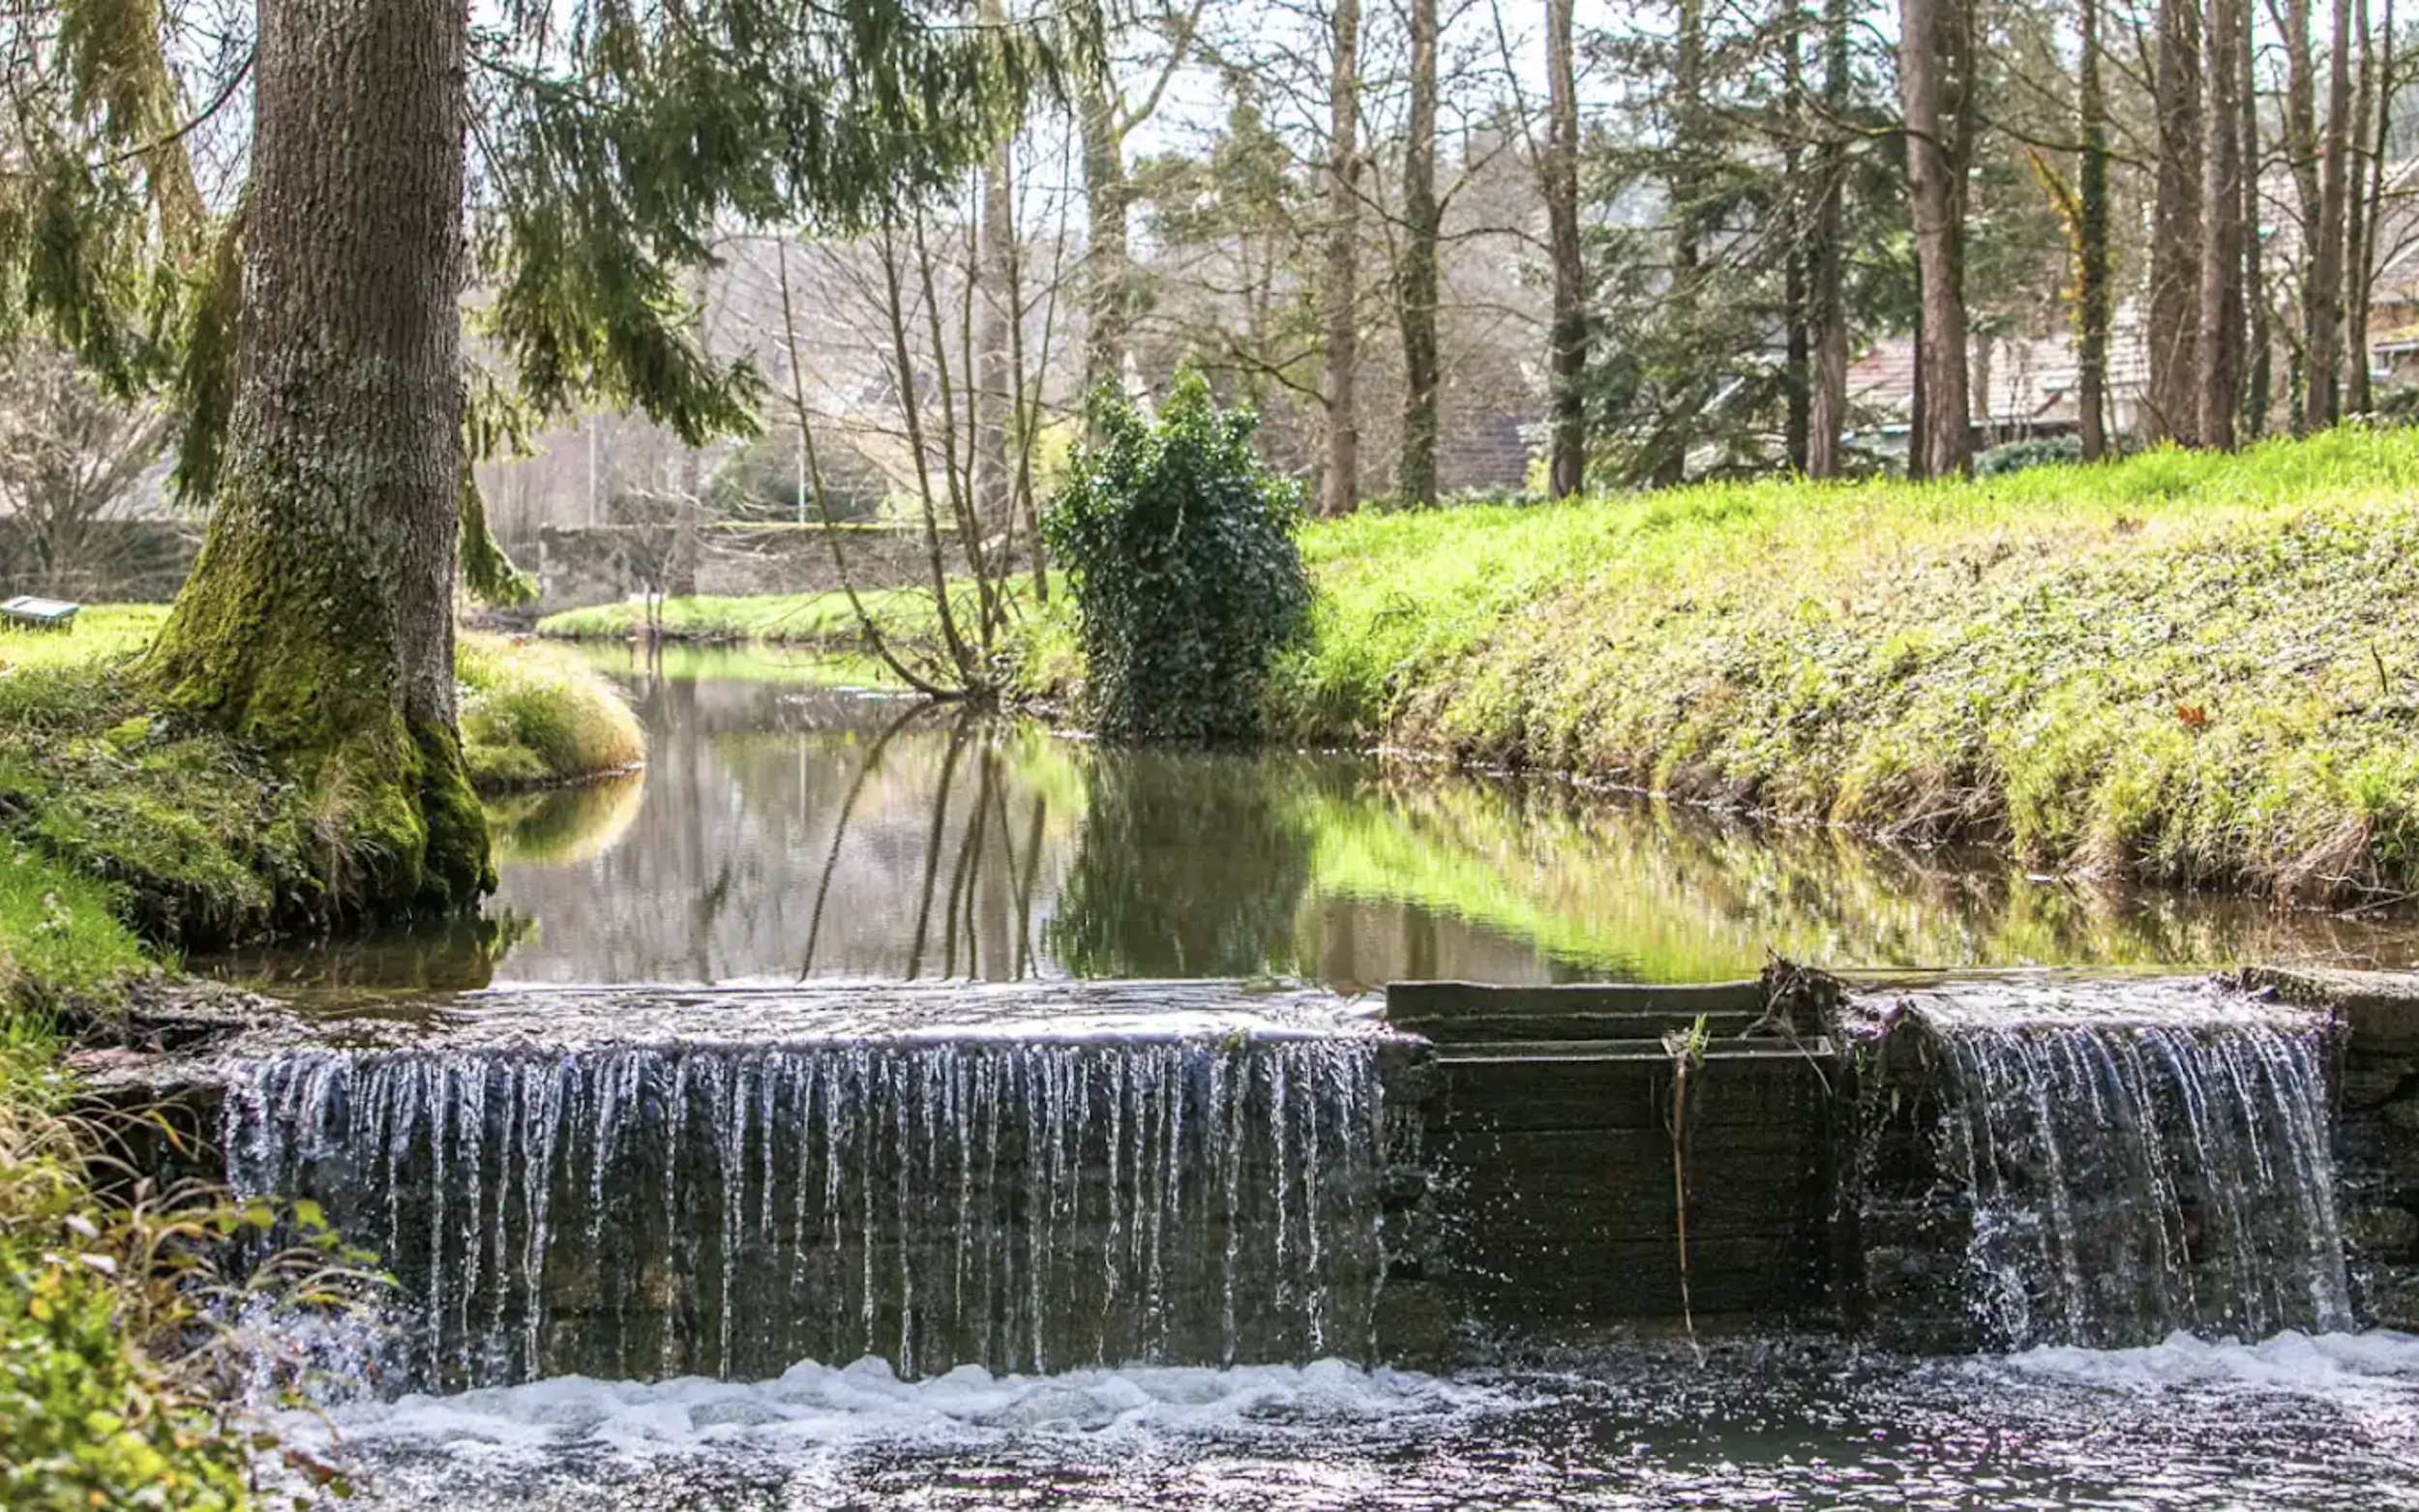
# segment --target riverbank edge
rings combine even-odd
[[[1941,485],[1729,483],[1560,504],[1502,504],[1311,522],[1300,537],[1318,592],[1307,631],[1271,667],[1263,697],[1264,737],[1273,745],[1392,749],[1472,769],[1527,773],[1900,843],[1987,845],[2043,873],[2227,891],[2290,904],[2369,907],[2419,893],[2419,671],[2399,649],[2419,642],[2419,432],[2345,429],[2225,456],[2161,449],[2118,462]],[[845,624],[845,604],[788,600],[671,601],[664,622],[722,643],[817,644],[763,626]],[[1078,708],[1082,664],[1062,596],[1019,623],[1014,693]],[[604,632],[620,606],[543,620],[539,634]]]
[[[31,972],[23,958],[53,958],[48,975],[79,988],[74,957],[109,954],[95,940],[81,953],[60,947],[75,915],[109,911],[146,944],[165,952],[228,945],[274,931],[341,923],[349,877],[375,871],[381,857],[357,844],[346,814],[321,811],[276,762],[216,732],[159,718],[149,707],[135,663],[165,611],[156,607],[99,607],[70,633],[0,632],[0,859],[17,871],[20,885],[0,885],[0,982]],[[493,794],[573,784],[633,769],[645,758],[644,729],[613,682],[561,648],[527,639],[466,633],[457,642],[460,721],[466,764],[479,791]],[[39,888],[23,880],[36,866],[47,873]]]

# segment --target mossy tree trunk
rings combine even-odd
[[[452,656],[461,406],[458,296],[463,259],[465,9],[461,0],[266,0],[260,5],[238,381],[227,455],[203,552],[150,657],[147,673],[168,710],[221,726],[290,764],[316,803],[332,906],[364,915],[463,906],[493,884],[485,824],[466,780],[456,723]]]

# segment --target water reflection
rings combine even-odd
[[[1873,847],[1827,831],[1759,827],[1539,784],[1509,784],[1343,756],[1118,751],[1053,734],[1032,722],[979,720],[880,693],[797,682],[797,664],[754,657],[729,667],[693,654],[683,667],[636,667],[629,686],[652,740],[644,774],[495,807],[502,888],[491,910],[505,925],[433,931],[225,964],[236,974],[376,985],[791,979],[799,977],[1296,976],[1353,986],[1400,978],[1711,980],[1752,972],[1770,950],[1840,966],[2199,965],[2282,957],[2399,964],[2412,961],[2408,918],[2278,915],[2241,900],[2099,889],[2025,876],[1996,857]]]

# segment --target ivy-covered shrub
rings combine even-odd
[[[1216,738],[1248,734],[1257,723],[1262,682],[1271,655],[1293,636],[1310,602],[1308,579],[1294,538],[1301,514],[1299,487],[1267,469],[1249,442],[1256,416],[1219,409],[1199,374],[1182,373],[1153,419],[1110,386],[1094,394],[1089,409],[1096,441],[1076,449],[1068,486],[1054,499],[1043,524],[1046,544],[1069,575],[1086,666],[1085,713],[1098,731],[1120,738]]]
[[[2081,439],[2072,435],[2013,441],[1989,448],[1974,457],[1974,472],[1981,477],[2000,476],[2047,465],[2078,465],[2082,460]]]

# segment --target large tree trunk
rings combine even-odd
[[[2259,101],[2246,8],[2246,44],[2237,49],[2238,103],[2241,110],[2241,136],[2243,155],[2242,191],[2243,278],[2248,329],[2242,435],[2249,442],[2264,436],[2272,409],[2273,340],[2262,226],[2260,176],[2264,167]]]
[[[1322,512],[1332,517],[1353,512],[1359,500],[1359,436],[1357,412],[1359,207],[1357,180],[1359,27],[1360,0],[1332,0],[1331,57],[1325,275],[1322,295],[1325,342],[1323,393],[1327,428],[1326,463],[1322,490]]]
[[[1824,17],[1825,119],[1817,164],[1818,193],[1813,249],[1810,258],[1809,318],[1814,332],[1807,470],[1812,477],[1827,478],[1839,474],[1841,438],[1847,428],[1848,332],[1844,297],[1844,197],[1846,170],[1847,117],[1852,82],[1849,42],[1849,0],[1827,0]]]
[[[225,729],[292,763],[323,817],[331,905],[365,912],[464,906],[493,883],[484,819],[467,783],[456,725],[452,654],[461,441],[460,289],[463,244],[465,11],[460,0],[265,0],[259,9],[244,284],[246,296],[228,454],[203,552],[146,667],[166,707]]]
[[[2342,322],[2346,208],[2350,148],[2349,14],[2346,0],[2335,0],[2326,122],[2323,139],[2319,213],[2307,279],[2307,380],[2303,402],[2303,423],[2312,431],[2333,424],[2340,414],[2340,330]]]
[[[1908,164],[1922,315],[1918,359],[1924,397],[1920,429],[1910,441],[1911,453],[1921,455],[1920,477],[1946,477],[1965,474],[1972,464],[1965,312],[1958,286],[1958,170],[1952,133],[1957,130],[1944,109],[1946,62],[1963,51],[1950,45],[1937,0],[1901,0],[1900,79],[1906,119]]]
[[[2202,210],[2200,20],[2197,0],[2160,0],[2154,87],[2158,152],[2150,273],[2149,371],[2141,426],[2145,442],[2171,438],[2190,441],[2197,419],[2197,310],[2201,256]]]
[[[1584,300],[1584,273],[1578,213],[1578,125],[1575,85],[1573,0],[1547,0],[1548,124],[1542,174],[1547,211],[1553,283],[1550,369],[1552,385],[1548,492],[1557,499],[1577,493],[1584,485],[1585,438],[1583,380],[1589,341]]]
[[[1411,92],[1404,159],[1405,245],[1398,277],[1401,332],[1405,368],[1405,392],[1400,451],[1395,482],[1396,500],[1407,507],[1434,506],[1438,499],[1438,472],[1440,359],[1438,331],[1440,211],[1436,186],[1439,20],[1437,0],[1411,0]]]
[[[2206,211],[2206,235],[2198,305],[2199,387],[2195,439],[2202,446],[2229,450],[2234,444],[2244,370],[2241,108],[2235,94],[2241,75],[2235,52],[2247,44],[2246,0],[2208,0],[2206,62],[2207,95],[2203,201]]]
[[[2109,333],[2111,320],[2109,167],[2107,104],[2102,78],[2101,35],[2102,0],[2081,0],[2078,109],[2082,147],[2078,168],[2076,291],[2078,339],[2077,400],[2081,450],[2084,461],[2098,461],[2106,455],[2106,393]]]

